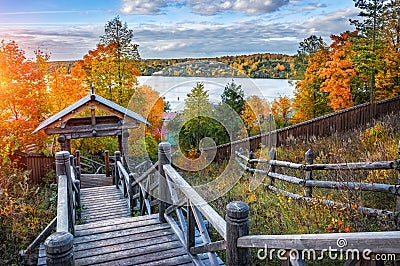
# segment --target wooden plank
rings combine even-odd
[[[282,248],[287,249],[303,250],[308,249],[318,250],[327,249],[330,247],[337,247],[338,239],[345,239],[346,245],[341,249],[345,250],[352,249],[364,250],[369,249],[375,253],[391,253],[400,254],[400,231],[390,231],[388,232],[374,232],[350,233],[311,234],[289,235],[261,235],[243,236],[238,239],[238,247],[249,248],[265,248],[265,247],[278,249]]]
[[[134,217],[125,218],[115,219],[113,221],[113,225],[115,226],[120,224],[129,223],[135,223],[136,221],[140,221],[151,220],[156,219],[157,221],[158,215],[156,214],[152,215],[150,215]],[[83,231],[87,229],[92,229],[110,225],[109,224],[108,220],[104,222],[98,222],[90,224],[80,225],[76,225],[76,232]]]
[[[226,249],[226,243],[227,242],[224,240],[219,241],[210,243],[206,243],[200,246],[191,247],[189,251],[193,254],[199,254],[209,252],[213,252],[222,250]]]
[[[121,234],[121,235],[114,238],[108,239],[97,240],[76,244],[74,246],[74,252],[77,252],[83,250],[95,249],[99,247],[115,245],[121,244],[129,242],[140,241],[150,239],[156,237],[160,237],[173,235],[174,237],[174,233],[170,230],[166,230],[168,227],[157,230],[149,231],[144,234],[133,234],[129,235]]]
[[[180,255],[182,256],[178,256],[161,260],[149,262],[147,262],[143,264],[137,264],[137,266],[141,265],[144,266],[174,266],[178,265],[183,266],[190,266],[194,265],[191,259],[188,255]]]
[[[140,247],[133,249],[123,249],[122,247],[116,252],[109,253],[105,253],[91,257],[84,258],[75,260],[75,265],[89,265],[93,264],[100,265],[104,265],[129,264],[134,265],[136,264],[149,262],[186,254],[186,251],[182,247],[180,241],[173,241],[175,242],[170,242],[158,244],[146,247]]]
[[[119,229],[117,230],[111,231],[91,234],[87,235],[81,235],[77,237],[76,236],[73,242],[77,244],[91,241],[107,239],[116,237],[121,236],[121,230]],[[168,229],[168,225],[164,224],[154,224],[152,225],[145,226],[139,227],[134,227],[126,228],[123,230],[123,234],[125,235],[140,234],[150,231],[159,230],[163,230]]]
[[[115,244],[100,245],[95,248],[89,249],[80,250],[78,251],[74,250],[75,259],[80,259],[85,258],[111,253],[117,252],[121,250],[134,249],[142,248],[146,247],[150,248],[151,246],[163,244],[168,244],[173,243],[178,241],[177,237],[173,234],[162,236],[156,236],[152,238],[146,239],[141,239],[141,241],[131,241],[123,243]]]

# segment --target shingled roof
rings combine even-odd
[[[150,125],[148,121],[140,115],[113,102],[91,92],[90,94],[82,98],[73,104],[67,107],[51,117],[44,121],[34,130],[32,134],[37,132],[42,129],[52,126],[56,123],[61,123],[66,120],[78,114],[89,107],[94,104],[100,108],[105,110],[117,116],[122,119],[133,120],[143,123],[147,125]]]

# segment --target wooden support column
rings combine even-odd
[[[249,234],[249,207],[246,203],[239,201],[231,202],[226,206],[226,234],[227,238],[226,243],[226,265],[231,266],[246,266],[250,264],[249,252],[249,248],[238,248],[237,245],[238,238]]]
[[[118,149],[122,154],[123,149],[122,140],[122,134],[121,136],[122,133],[118,135]]]
[[[167,222],[164,216],[166,210],[168,206],[168,202],[170,202],[169,198],[170,198],[169,192],[168,185],[163,167],[164,165],[172,163],[171,162],[171,147],[170,143],[166,142],[163,142],[158,145],[158,158],[159,166],[158,164],[159,178],[159,218],[160,222],[165,223]]]
[[[107,149],[104,153],[104,157],[105,171],[106,177],[109,177],[110,175],[110,167],[109,156],[109,152]]]

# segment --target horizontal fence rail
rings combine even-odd
[[[264,185],[270,190],[284,195],[293,199],[319,203],[326,206],[354,209],[354,205],[347,203],[336,202],[331,200],[324,200],[313,198],[311,188],[320,188],[340,190],[358,190],[393,194],[400,199],[400,183],[396,184],[389,184],[347,181],[313,180],[312,175],[314,170],[334,171],[341,170],[339,171],[394,170],[399,170],[399,178],[400,176],[400,158],[393,161],[373,162],[340,163],[336,164],[313,164],[313,154],[311,150],[307,151],[305,156],[306,164],[302,164],[276,160],[275,157],[275,151],[272,149],[270,153],[272,160],[258,159],[251,159],[236,151],[236,162],[244,169],[249,172],[264,175],[270,178],[270,183]],[[397,218],[396,212],[376,209],[362,206],[355,206],[357,210],[369,215],[390,218]],[[273,184],[278,180],[297,185],[303,187],[307,190],[304,196],[278,188]],[[305,172],[305,177],[301,178],[278,173],[274,170],[276,166],[280,167],[301,170]],[[256,162],[258,165],[263,164],[269,165],[269,170],[262,170],[255,167]],[[399,153],[400,151],[400,143],[399,145]],[[399,212],[398,208],[396,211]]]

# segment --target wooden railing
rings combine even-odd
[[[80,190],[79,171],[76,170],[75,166],[74,157],[66,151],[62,151],[55,154],[56,164],[56,171],[58,182],[57,207],[56,232],[47,237],[45,242],[46,256],[46,261],[47,265],[74,265],[73,246],[73,236],[75,232],[75,223],[76,219],[80,219],[80,213],[78,210],[80,207]]]
[[[378,192],[396,195],[398,204],[395,211],[400,212],[400,158],[392,161],[370,162],[341,163],[335,164],[314,164],[314,153],[309,149],[305,154],[305,158],[306,164],[301,164],[276,160],[276,154],[274,148],[269,152],[271,160],[257,159],[251,159],[236,151],[236,160],[239,165],[248,172],[255,173],[267,176],[270,181],[264,186],[273,191],[298,200],[313,201],[323,205],[349,208],[354,208],[353,204],[337,202],[330,200],[318,200],[313,197],[312,188],[320,188],[340,190],[365,191]],[[399,170],[399,178],[397,184],[387,184],[349,181],[313,180],[313,172],[317,170],[334,171],[354,171],[377,170]],[[397,216],[395,212],[385,210],[381,210],[362,206],[357,206],[357,210],[369,215],[395,219]],[[301,195],[278,188],[275,184],[276,179],[302,187],[305,191],[305,195]],[[303,177],[295,177],[276,172],[276,167],[295,169],[304,171]],[[260,169],[263,164],[268,165],[267,170]],[[257,170],[253,165],[258,164]],[[400,156],[400,142],[398,148]]]
[[[140,215],[150,214],[154,213],[154,206],[158,203],[153,196],[153,191],[158,187],[158,182],[155,182],[155,175],[157,167],[157,164],[151,166],[151,162],[148,160],[134,166],[127,167],[122,161],[121,152],[117,151],[115,154],[115,161],[112,172],[113,182],[116,186],[116,188],[120,189],[126,200],[132,214],[139,212]]]
[[[169,223],[180,240],[186,247],[197,265],[201,265],[198,255],[206,252],[212,265],[218,265],[218,259],[214,252],[221,250],[226,250],[226,265],[250,265],[249,249],[258,249],[259,259],[269,259],[268,252],[275,250],[281,252],[282,265],[286,265],[290,261],[291,265],[305,265],[303,253],[319,256],[315,252],[326,252],[330,250],[334,252],[341,248],[340,252],[351,255],[367,255],[371,258],[376,258],[377,254],[400,254],[400,231],[353,233],[309,234],[293,235],[249,235],[249,208],[247,204],[242,202],[232,202],[227,205],[225,220],[182,178],[182,176],[171,166],[170,147],[169,143],[160,143],[159,148],[159,159],[158,163],[159,183],[158,197],[159,201],[159,215],[160,221]],[[268,175],[270,179],[269,188],[276,178],[277,179],[301,185],[306,188],[317,187],[330,188],[363,189],[394,194],[398,196],[399,185],[343,182],[317,181],[312,179],[312,172],[316,170],[346,170],[399,169],[399,160],[387,162],[340,164],[315,164],[311,163],[312,152],[307,152],[307,164],[297,164],[275,160],[252,160],[238,153],[238,163],[251,172],[256,172]],[[284,175],[274,172],[277,166],[305,170],[304,179]],[[395,217],[395,213],[363,207],[359,209],[370,214]],[[254,166],[255,163],[267,163],[271,166],[269,171],[258,170],[247,166],[239,160],[239,158]],[[219,236],[218,240],[212,241],[207,229],[207,223],[213,227]],[[363,260],[363,257],[349,256],[349,263]],[[297,196],[308,198],[312,197],[312,190],[306,190],[306,196]],[[202,241],[196,243],[195,238],[196,231],[200,234]],[[338,246],[340,241],[345,241],[346,245]],[[294,196],[294,193],[287,192],[285,196]],[[318,259],[311,256],[309,259]],[[280,192],[284,190],[275,189]]]

